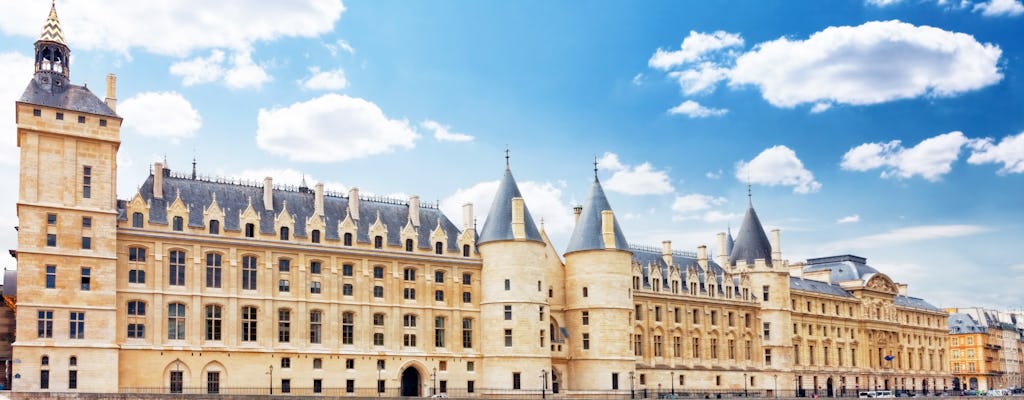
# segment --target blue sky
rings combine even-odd
[[[596,157],[600,176],[629,242],[652,245],[672,239],[674,249],[693,250],[702,243],[716,248],[714,234],[739,225],[747,204],[747,180],[752,184],[753,202],[767,229],[781,228],[783,256],[791,261],[847,253],[867,257],[870,264],[909,286],[910,293],[940,306],[1024,307],[1024,260],[1017,251],[1024,237],[1024,77],[1022,71],[1024,7],[1019,0],[947,0],[647,2],[292,1],[181,1],[153,6],[149,2],[70,0],[56,4],[71,54],[72,81],[87,84],[101,97],[106,73],[118,74],[119,113],[125,118],[119,164],[119,197],[130,198],[154,161],[166,159],[173,170],[188,171],[195,155],[200,174],[260,181],[269,174],[279,183],[324,182],[328,188],[435,201],[460,225],[462,203],[473,201],[481,226],[510,147],[512,168],[534,217],[541,218],[556,247],[563,249],[572,226],[571,208],[586,197]],[[0,101],[15,101],[30,78],[33,46],[51,2],[0,0]],[[14,184],[18,176],[12,107],[0,108],[0,122],[12,137],[0,143],[0,176]],[[0,226],[16,226],[14,191],[0,195]],[[0,230],[0,245],[16,248],[15,231]]]

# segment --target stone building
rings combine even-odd
[[[948,326],[950,337],[950,368],[954,377],[954,388],[962,390],[975,390],[1010,389],[1024,387],[1021,377],[1022,363],[1022,348],[1024,348],[1024,320],[1020,320],[1020,314],[979,308],[952,308],[947,310],[950,314],[948,321]]]
[[[658,246],[630,245],[596,175],[585,203],[575,209],[576,225],[564,252],[554,247],[541,226],[534,221],[507,162],[492,206],[479,233],[471,222],[457,228],[437,207],[413,198],[398,200],[324,191],[323,185],[290,187],[272,183],[203,178],[156,164],[133,198],[117,200],[116,161],[122,120],[116,113],[116,79],[108,76],[105,100],[70,82],[70,53],[53,8],[36,46],[35,73],[15,109],[20,152],[17,326],[23,327],[14,344],[15,392],[58,391],[253,392],[423,396],[435,391],[470,396],[528,393],[566,397],[659,390],[819,394],[825,396],[866,388],[932,390],[948,385],[945,312],[906,294],[906,289],[855,256],[828,257],[793,265],[783,258],[779,230],[769,240],[751,203],[736,239],[720,233],[716,256],[700,245],[695,252],[676,251],[668,241]],[[473,206],[466,204],[462,221],[474,221]]]

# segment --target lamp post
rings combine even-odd
[[[273,395],[273,387],[272,389],[273,381],[273,365],[269,365],[267,374],[269,375],[269,379],[268,384],[269,394]]]
[[[670,391],[673,395],[674,393],[674,371],[670,371]]]
[[[434,367],[433,369],[432,367],[432,372],[431,376],[433,381],[432,395],[437,394],[437,377],[436,373],[437,373],[436,367]]]
[[[382,390],[381,374],[383,370],[380,366],[379,364],[377,370],[378,374],[377,387],[377,397],[380,398]]]
[[[747,374],[745,373],[743,374],[744,392],[744,397],[748,397],[747,388]]]
[[[634,384],[635,375],[634,371],[630,371],[628,374],[630,382],[630,399],[634,399],[635,395]]]
[[[546,369],[542,369],[540,377],[542,378],[542,399],[546,398],[547,375]]]
[[[772,377],[774,377],[774,397],[778,398],[778,375],[776,374]]]

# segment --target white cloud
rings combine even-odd
[[[420,136],[412,129],[407,121],[389,119],[377,105],[364,99],[335,94],[327,94],[307,101],[295,103],[285,107],[259,110],[256,140],[259,147],[272,154],[284,156],[295,161],[318,162],[331,162],[355,159],[391,152],[398,148],[412,149]]]
[[[220,50],[212,50],[208,57],[195,57],[191,59],[177,62],[171,65],[169,72],[182,78],[182,85],[191,86],[215,82],[223,79],[226,86],[233,89],[259,88],[265,83],[272,79],[266,71],[264,66],[253,62],[251,51],[247,50],[236,51],[231,57],[230,64],[224,52]]]
[[[633,77],[631,81],[633,85],[637,86],[641,86],[643,84],[643,80],[644,76],[643,73],[638,73]]]
[[[1000,174],[1012,173],[1024,173],[1024,132],[1016,135],[1004,137],[998,144],[993,144],[992,139],[987,138],[976,141],[973,145],[973,151],[967,161],[972,164],[1002,163],[1003,167],[999,171]]]
[[[672,206],[672,211],[682,214],[691,213],[695,211],[700,211],[708,209],[714,206],[725,204],[728,200],[723,197],[717,197],[700,194],[687,194],[689,195],[677,196]]]
[[[725,115],[728,111],[727,109],[722,109],[708,108],[701,105],[697,102],[691,100],[687,100],[682,103],[668,110],[669,113],[675,115],[685,115],[691,118],[700,118]]]
[[[846,216],[838,219],[836,222],[841,224],[852,223],[856,223],[860,221],[860,217],[857,213],[852,215]]]
[[[219,50],[212,50],[209,57],[196,57],[192,59],[184,61],[180,61],[171,65],[170,70],[170,74],[182,77],[182,85],[189,86],[214,82],[218,80],[223,76],[225,71],[222,65],[226,59],[224,52]]]
[[[1017,16],[1024,13],[1024,7],[1019,0],[991,0],[975,4],[973,8],[973,12],[981,12],[981,14],[987,17],[1008,16]]]
[[[974,235],[986,232],[991,229],[982,226],[974,225],[922,225],[895,229],[887,232],[837,241],[822,246],[831,250],[848,251],[852,249],[867,249],[891,247],[895,248],[905,243],[968,236]]]
[[[135,95],[125,100],[119,105],[118,112],[124,119],[123,130],[143,136],[168,139],[175,142],[181,139],[193,137],[202,125],[202,120],[200,115],[192,106],[190,102],[177,92],[144,92]]]
[[[716,180],[721,178],[724,172],[724,171],[720,169],[716,171],[710,171],[705,174],[705,177],[709,179]]]
[[[894,20],[868,22],[858,26],[830,27],[803,40],[778,39],[757,45],[754,49],[738,57],[730,75],[730,86],[755,85],[760,89],[765,100],[778,107],[791,107],[806,103],[832,103],[864,105],[922,96],[951,96],[991,85],[1003,79],[997,64],[1002,52],[997,45],[979,43],[973,36],[926,26],[917,26]]]
[[[833,106],[829,103],[825,102],[820,102],[816,104],[811,108],[810,113],[815,114],[820,113],[826,111],[832,107]]]
[[[311,76],[301,82],[303,88],[311,90],[340,90],[345,88],[349,85],[345,74],[342,69],[338,69],[323,71],[318,67],[314,66],[309,68]]]
[[[543,220],[545,231],[552,236],[567,236],[574,224],[571,207],[562,200],[562,192],[557,185],[547,182],[524,181],[518,184],[528,209],[538,224]],[[473,203],[475,216],[478,230],[482,228],[500,181],[480,182],[468,188],[459,189],[454,193],[441,201],[440,209],[458,226],[462,228],[462,205],[468,202]]]
[[[425,120],[419,125],[422,127],[433,132],[435,140],[443,142],[466,142],[474,140],[473,136],[467,134],[452,132],[450,126],[441,124],[432,120]]]
[[[703,62],[693,68],[680,71],[675,71],[669,72],[668,76],[676,80],[680,86],[684,95],[692,95],[704,93],[712,91],[718,82],[728,79],[729,73],[729,69],[710,62]]]
[[[654,169],[650,163],[645,163],[632,167],[621,163],[617,154],[608,151],[596,162],[599,169],[615,171],[612,175],[602,186],[608,190],[625,194],[634,195],[665,194],[674,191],[667,172]]]
[[[350,54],[354,54],[355,52],[354,48],[346,41],[342,39],[338,39],[335,43],[325,43],[324,45],[328,50],[332,56],[336,56],[341,50]]]
[[[901,2],[903,0],[866,0],[865,3],[871,5],[880,7],[884,7],[896,4]]]
[[[865,171],[878,168],[885,168],[881,174],[882,178],[908,178],[918,175],[929,181],[936,181],[952,169],[952,163],[957,160],[962,147],[973,142],[958,131],[955,131],[929,138],[910,148],[902,148],[900,140],[894,140],[887,143],[866,143],[853,148],[844,154],[841,164],[842,170]]]
[[[742,160],[736,163],[735,177],[740,181],[766,185],[773,186],[779,185],[786,186],[794,186],[793,193],[805,194],[817,192],[821,188],[821,184],[815,180],[813,174],[808,170],[804,168],[803,164],[794,151],[783,145],[777,145],[763,151],[748,163]]]
[[[135,48],[158,54],[183,57],[197,50],[220,48],[231,49],[251,48],[254,43],[271,41],[285,37],[315,37],[331,31],[345,9],[341,0],[302,0],[283,2],[254,2],[243,0],[227,0],[212,2],[200,0],[184,0],[160,3],[156,9],[152,3],[127,0],[84,0],[61,2],[57,7],[65,33],[72,39],[74,48],[86,50],[107,50],[126,53]],[[46,17],[49,7],[45,2],[25,2],[18,0],[0,0],[0,31],[12,35],[36,37]],[[109,9],[118,12],[96,12]]]
[[[701,60],[705,54],[727,48],[743,46],[744,41],[740,35],[719,30],[709,34],[701,32],[691,31],[680,45],[680,50],[670,51],[659,48],[653,56],[647,61],[650,67],[666,70],[685,63]]]

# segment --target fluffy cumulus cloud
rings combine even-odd
[[[523,181],[518,184],[528,209],[538,224],[543,220],[545,231],[552,236],[563,237],[568,235],[574,224],[571,207],[562,200],[562,191],[559,185],[546,182]],[[481,182],[467,188],[459,189],[454,193],[441,201],[440,208],[456,225],[462,227],[464,222],[462,208],[465,203],[472,203],[474,207],[474,218],[478,229],[482,229],[500,181],[493,181]]]
[[[603,187],[608,190],[630,195],[641,195],[666,194],[674,191],[667,172],[655,169],[649,162],[634,166],[625,165],[620,162],[617,154],[606,152],[598,161],[598,168],[613,171],[612,176],[603,183]]]
[[[703,106],[698,102],[691,100],[687,100],[682,103],[668,110],[669,114],[676,115],[684,115],[690,118],[701,118],[723,116],[729,111],[726,109],[711,108]]]
[[[466,142],[474,140],[473,136],[467,134],[452,132],[450,126],[444,125],[432,120],[425,120],[419,125],[422,127],[433,132],[433,136],[437,141],[446,142]]]
[[[744,41],[740,35],[719,30],[712,33],[707,33],[691,31],[681,44],[679,50],[666,50],[659,48],[649,60],[648,66],[664,70],[687,63],[700,60],[708,54],[723,49],[743,46]]]
[[[1024,5],[1018,0],[989,0],[989,1],[978,3],[974,5],[973,10],[975,12],[980,12],[982,15],[990,17],[1007,16],[1018,16],[1024,13]]]
[[[729,69],[717,65],[711,62],[703,62],[693,68],[680,71],[673,71],[668,74],[671,78],[675,79],[680,86],[684,95],[695,95],[709,92],[714,89],[718,82],[725,80],[729,74]]]
[[[258,88],[272,79],[264,67],[252,60],[252,56],[250,51],[243,50],[235,52],[230,58],[221,50],[212,50],[209,56],[199,56],[172,64],[169,70],[171,74],[180,77],[184,86],[191,86],[215,82],[224,79],[225,85],[233,89]]]
[[[303,88],[310,90],[340,90],[348,87],[348,82],[344,71],[340,68],[332,70],[322,70],[318,67],[312,67],[309,69],[311,76],[300,82]]]
[[[922,96],[950,96],[981,88],[997,82],[1003,78],[997,65],[1002,52],[996,45],[979,43],[973,36],[926,26],[918,26],[898,21],[874,21],[857,26],[830,27],[803,40],[778,39],[760,44],[753,50],[738,57],[730,75],[730,85],[754,85],[760,89],[765,100],[778,107],[791,107],[806,103],[874,104]]]
[[[1000,174],[1015,173],[1024,173],[1024,132],[1019,134],[1005,137],[996,145],[992,139],[987,138],[976,141],[973,145],[974,150],[967,160],[971,164],[1001,163],[1003,165],[999,172]]]
[[[895,140],[888,142],[865,143],[851,149],[843,157],[841,164],[842,169],[854,171],[866,171],[876,169],[883,169],[881,176],[885,178],[908,178],[919,176],[930,181],[936,181],[952,169],[952,165],[958,158],[963,146],[974,143],[961,132],[955,131],[929,138],[910,148],[904,148],[899,140]]]
[[[724,205],[729,201],[725,198],[701,194],[688,194],[676,196],[671,208],[673,212],[673,220],[677,221],[690,220],[702,220],[710,223],[732,220],[739,217],[739,214],[729,213],[725,213],[714,208]]]
[[[307,101],[295,103],[285,107],[259,110],[257,120],[258,124],[256,139],[258,146],[269,153],[284,156],[293,161],[320,162],[331,162],[355,159],[391,152],[399,148],[412,149],[419,136],[406,120],[389,119],[377,105],[364,99],[335,94],[327,94]]]
[[[856,223],[860,221],[860,217],[857,213],[852,215],[846,216],[838,219],[836,222],[841,224]]]
[[[740,181],[771,186],[792,186],[794,193],[807,194],[816,192],[821,188],[821,184],[816,181],[812,173],[806,169],[801,161],[793,150],[783,145],[777,145],[763,151],[749,162],[739,161],[736,166],[735,177]]]
[[[118,107],[118,113],[124,118],[123,129],[128,132],[143,136],[167,139],[173,141],[193,137],[203,124],[200,114],[192,106],[190,102],[177,92],[144,92],[135,95],[121,102]]]

